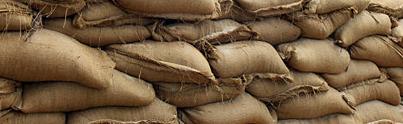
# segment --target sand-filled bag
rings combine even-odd
[[[12,0],[4,0],[0,1],[0,31],[23,30],[30,29],[34,19],[34,12],[28,6],[16,1]]]

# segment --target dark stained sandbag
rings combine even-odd
[[[400,105],[396,106],[391,105],[377,100],[372,101],[366,102],[356,107],[355,115],[356,114],[357,115],[357,119],[362,120],[363,123],[373,122],[375,121],[387,119],[395,122],[403,123],[403,106]]]
[[[72,15],[77,13],[82,10],[85,6],[85,1],[83,0],[16,0],[27,4],[32,8],[38,11],[41,11],[40,14],[50,18],[60,17],[64,17]]]
[[[270,18],[259,21],[256,21],[246,22],[246,25],[253,31],[257,32],[259,35],[259,37],[254,37],[255,40],[265,41],[271,44],[272,45],[276,45],[282,43],[296,40],[300,35],[301,33],[301,29],[289,22],[285,20],[278,18]]]
[[[137,41],[144,40],[152,35],[151,34],[145,26],[126,25],[114,27],[90,27],[85,29],[81,29],[77,28],[72,25],[72,19],[68,18],[69,19],[65,19],[59,18],[61,19],[53,19],[44,21],[44,28],[45,28],[57,31],[72,37],[76,39],[80,42],[90,46],[105,46],[113,44],[124,43],[131,43]]]
[[[279,102],[279,105],[275,105],[276,107],[275,108],[279,119],[304,119],[315,118],[326,115],[330,114],[334,114],[338,113],[343,114],[352,114],[354,110],[348,105],[344,99],[345,96],[340,93],[336,90],[332,88],[328,90],[330,91],[313,94],[305,94],[298,97],[287,99],[283,101]]]
[[[117,63],[116,68],[121,71],[148,81],[153,82],[185,83],[198,83],[198,84],[215,83],[216,82],[215,78],[205,57],[201,53],[201,52],[191,45],[185,42],[166,42],[148,41],[144,41],[146,42],[120,45],[112,45],[107,48],[107,52],[112,59]]]
[[[334,37],[339,45],[346,48],[347,47],[353,44],[357,41],[365,37],[376,34],[387,35],[391,34],[391,27],[392,25],[389,16],[388,16],[384,14],[373,12],[363,11],[355,17],[347,22],[339,28],[338,28],[334,34]]]
[[[360,60],[356,60],[352,59],[346,71],[336,74],[322,74],[322,76],[326,81],[329,85],[336,89],[344,87],[350,84],[374,78],[378,78],[382,75],[377,65],[370,61]]]
[[[111,84],[112,80],[112,75],[115,64],[107,55],[105,52],[84,45],[69,37],[58,32],[45,29],[41,29],[23,36],[18,32],[7,33],[3,34],[0,38],[0,76],[18,81],[36,82],[41,81],[66,81],[77,82],[86,86],[97,88],[105,88]]]
[[[233,0],[238,3],[239,3],[240,7],[241,7],[245,10],[250,14],[251,14],[259,16],[265,16],[265,17],[269,16],[273,16],[290,13],[297,11],[302,9],[303,4],[308,0],[261,0]]]
[[[221,78],[225,78],[238,77],[244,75],[249,79],[254,77],[289,80],[292,80],[292,78],[289,74],[290,72],[284,63],[275,49],[269,44],[265,42],[259,41],[240,41],[232,43],[226,44],[216,46],[214,53],[213,57],[209,58],[209,62],[216,76]]]
[[[104,2],[87,3],[87,6],[80,12],[76,15],[73,21],[73,25],[79,28],[85,28],[94,26],[101,27],[114,26],[118,26],[130,24],[137,25],[145,25],[153,23],[153,20],[148,18],[142,18],[138,15],[128,13],[123,10],[115,5],[110,1],[106,1]]]
[[[400,93],[403,97],[403,68],[399,68],[395,67],[396,68],[386,68],[387,73],[392,81],[395,82],[400,91]]]
[[[208,84],[182,84],[176,83],[178,84],[168,83],[153,83],[158,97],[167,102],[178,107],[193,107],[202,105],[210,103],[222,101],[230,99],[235,97],[239,95],[244,92],[246,87],[247,83],[243,83],[241,79],[240,78],[236,79],[221,80],[220,78],[219,84],[212,85]]]
[[[28,6],[21,3],[17,2],[13,0],[3,0],[1,1],[0,2],[0,12],[1,10],[0,19],[0,31],[4,31],[9,30],[7,31],[16,30],[24,30],[29,29],[31,24],[32,24],[34,13]]]
[[[393,41],[400,45],[402,48],[403,46],[403,19],[399,20],[399,26],[394,28],[392,28],[392,32],[391,34]]]
[[[403,67],[403,49],[388,38],[384,36],[374,35],[376,36],[371,36],[364,38],[353,45],[350,49],[351,58],[357,59],[370,60],[379,66],[384,67]]]
[[[68,114],[67,122],[70,124],[87,124],[89,123],[94,124],[107,123],[107,124],[115,122],[120,122],[116,124],[129,123],[143,121],[147,122],[148,121],[154,122],[153,124],[178,124],[177,111],[176,107],[166,103],[156,98],[151,104],[145,106],[137,107],[104,107],[88,109],[83,111],[72,112]],[[144,123],[139,123],[142,124]]]
[[[153,86],[137,78],[132,77],[118,71],[114,71],[113,81],[112,85],[104,89],[95,89],[87,87],[82,86],[75,83],[63,82],[52,82],[36,83],[28,84],[24,85],[23,96],[21,104],[16,107],[25,113],[52,112],[66,112],[79,110],[83,110],[89,108],[95,107],[110,106],[141,106],[149,104],[154,100],[155,96]]]
[[[290,43],[281,44],[277,46],[277,50],[278,50],[281,56],[287,63],[287,65],[299,71],[305,72],[328,73],[340,73],[345,71],[348,66],[350,62],[350,56],[348,52],[344,49],[334,44],[333,40],[327,39],[323,40],[305,39],[300,39]]]
[[[304,12],[310,14],[323,14],[342,9],[351,7],[355,7],[358,11],[358,13],[359,13],[368,7],[370,0],[310,0],[308,4],[306,4],[304,8]]]
[[[354,115],[353,114],[349,115],[345,114],[329,114],[331,115],[322,116],[317,118],[307,119],[294,119],[280,120],[279,119],[278,124],[362,124],[362,122],[358,120],[356,120]]]
[[[249,123],[258,124],[272,124],[276,123],[277,119],[275,117],[275,112],[268,109],[265,104],[252,97],[252,96],[246,93],[242,93],[241,95],[231,100],[222,102],[213,103],[201,106],[190,108],[183,109],[179,111],[179,118],[187,124],[245,124]]]
[[[359,82],[346,86],[347,87],[341,89],[340,92],[345,93],[347,97],[346,97],[350,105],[355,106],[356,106],[367,101],[374,100],[378,100],[394,105],[399,105],[401,101],[400,93],[398,88],[395,83],[389,80],[388,80],[384,82],[378,83],[376,79],[372,79],[374,80],[362,81],[364,82]]]
[[[20,88],[21,83],[20,83],[10,80],[2,78],[0,78],[0,110],[8,109],[8,108],[12,107],[12,105],[20,102],[21,101],[22,89],[23,88]]]
[[[271,103],[284,100],[288,98],[296,96],[301,93],[306,93],[319,92],[328,91],[329,87],[325,81],[319,76],[313,73],[304,73],[296,71],[292,71],[292,74],[294,78],[294,82],[290,83],[268,79],[256,79],[252,81],[252,83],[247,86],[247,91],[252,95],[262,101],[268,102]]]
[[[368,10],[381,13],[385,13],[386,14],[394,17],[401,18],[403,17],[403,0],[371,0],[371,1],[368,7]]]
[[[0,123],[5,124],[65,124],[66,122],[66,114],[64,113],[39,113],[27,114],[23,114],[23,113],[10,110],[2,110],[4,111],[0,111]]]

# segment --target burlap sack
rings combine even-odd
[[[308,14],[323,14],[342,9],[347,8],[353,7],[357,9],[359,13],[368,7],[370,0],[310,0],[309,3],[304,6],[304,12]]]
[[[40,12],[39,14],[49,18],[62,17],[64,17],[72,15],[77,13],[82,10],[85,6],[85,1],[83,0],[16,0],[27,4],[32,8]]]
[[[272,45],[276,45],[282,43],[296,40],[300,35],[301,33],[301,29],[289,22],[285,20],[278,18],[270,18],[259,21],[253,21],[244,23],[253,31],[256,31],[259,35],[259,37],[254,37],[255,40],[265,41],[271,44]]]
[[[403,68],[399,68],[396,67],[392,68],[386,68],[387,74],[389,75],[390,79],[391,80],[396,84],[400,91],[400,93],[403,97]]]
[[[136,76],[142,79],[152,82],[189,83],[198,83],[198,84],[215,83],[216,82],[215,78],[205,57],[195,48],[191,45],[185,42],[167,42],[145,41],[146,42],[120,45],[112,45],[107,48],[107,52],[112,59],[117,63],[116,68],[133,76]]]
[[[187,84],[157,83],[153,83],[156,90],[158,97],[167,102],[178,107],[194,107],[210,103],[222,101],[230,99],[235,97],[239,95],[245,91],[246,84],[241,79],[227,80],[221,80],[220,78],[219,84],[215,85],[203,84]]]
[[[257,79],[253,80],[251,84],[248,85],[246,90],[253,95],[253,96],[258,98],[259,100],[271,103],[281,101],[291,97],[297,96],[301,93],[306,93],[319,92],[328,91],[329,87],[325,81],[319,76],[313,73],[304,73],[296,71],[292,71],[292,73],[294,77],[294,82],[292,83],[288,83],[280,81],[273,80],[267,79]]]
[[[391,34],[393,41],[400,45],[402,48],[403,46],[403,19],[399,20],[399,25],[398,27],[392,28],[392,32]]]
[[[115,122],[122,122],[119,124],[125,124],[133,122],[142,121],[148,121],[155,122],[153,124],[178,124],[177,111],[176,107],[166,103],[158,99],[154,99],[152,103],[148,105],[139,107],[106,107],[87,109],[88,110],[73,112],[68,114],[67,122],[70,124],[107,124]]]
[[[378,83],[376,79],[372,79],[374,80],[362,81],[364,82],[359,82],[349,85],[344,88],[341,89],[340,92],[345,93],[347,97],[345,98],[347,99],[349,104],[353,106],[356,106],[367,101],[374,100],[378,100],[394,105],[399,105],[401,101],[400,93],[398,88],[395,83],[389,80],[386,81],[381,83]]]
[[[8,108],[12,107],[13,104],[18,103],[21,101],[22,88],[20,88],[21,84],[22,83],[20,83],[10,80],[2,78],[0,78],[0,110],[8,109]]]
[[[64,113],[41,113],[25,114],[18,112],[10,110],[2,110],[4,111],[0,111],[0,123],[5,124],[65,124],[66,122],[66,114]]]
[[[151,35],[147,28],[143,26],[126,25],[122,26],[112,27],[90,27],[85,29],[81,29],[77,28],[72,25],[72,19],[68,18],[69,19],[53,19],[44,21],[44,28],[55,30],[72,37],[76,39],[80,42],[90,46],[105,46],[113,44],[124,43],[131,43],[137,41],[144,40],[151,36]]]
[[[77,82],[86,86],[97,88],[106,88],[112,83],[112,74],[115,63],[109,58],[105,52],[84,45],[69,37],[58,32],[45,29],[41,29],[22,36],[19,32],[5,33],[0,38],[0,76],[18,81],[26,81],[30,82],[45,81],[66,81]]]
[[[352,83],[363,81],[369,79],[375,78],[379,78],[381,75],[381,73],[377,65],[370,61],[360,60],[356,60],[352,59],[346,71],[336,74],[322,74],[322,76],[331,87],[338,89],[344,87]]]
[[[265,42],[259,41],[239,41],[232,43],[215,46],[214,54],[216,56],[209,58],[209,62],[216,76],[223,78],[227,78],[243,76],[243,75],[249,79],[255,77],[287,80],[288,81],[293,79],[290,75],[290,72],[284,63],[275,49],[269,44]]]
[[[350,20],[343,25],[339,28],[338,28],[334,34],[334,37],[339,45],[346,48],[347,47],[353,44],[357,41],[365,37],[372,35],[379,34],[386,35],[391,34],[391,22],[389,16],[379,13],[364,11],[359,14],[353,19]]]
[[[329,114],[331,115],[322,116],[318,118],[306,119],[294,119],[280,120],[279,119],[278,124],[364,124],[360,121],[355,119],[355,117],[353,114],[349,115],[345,114]]]
[[[120,26],[129,24],[136,25],[145,25],[153,23],[153,20],[148,18],[142,18],[138,15],[128,13],[116,6],[110,1],[107,1],[103,2],[98,2],[87,4],[86,8],[85,8],[80,12],[76,15],[73,21],[73,25],[79,28],[86,28],[94,26],[101,27],[116,26]]]
[[[32,24],[34,14],[32,10],[27,6],[21,3],[17,2],[13,0],[1,0],[0,3],[0,31],[4,31],[9,30],[7,31],[14,30],[24,30],[29,29],[31,24]]]
[[[350,62],[350,56],[348,52],[344,49],[339,47],[340,46],[335,45],[333,41],[329,39],[322,40],[306,39],[300,39],[290,43],[281,44],[277,46],[277,50],[278,50],[281,56],[287,63],[287,65],[299,71],[306,72],[326,73],[330,73],[334,74],[344,72],[347,68]]]
[[[306,119],[315,118],[329,114],[337,113],[346,114],[351,114],[353,113],[353,109],[348,105],[344,99],[345,96],[340,93],[336,90],[332,88],[328,89],[330,91],[313,94],[305,94],[298,97],[287,99],[278,103],[275,107],[279,119]]]
[[[389,104],[376,100],[372,101],[366,102],[356,107],[356,109],[355,113],[358,117],[356,118],[363,121],[362,122],[366,123],[386,119],[394,121],[394,122],[403,123],[403,106],[399,105],[397,106],[393,106]]]
[[[275,117],[275,112],[271,113],[271,112],[265,105],[265,104],[252,97],[252,96],[246,93],[242,93],[242,94],[234,98],[234,99],[222,102],[213,103],[205,105],[192,108],[183,109],[179,111],[179,118],[187,124],[245,124],[249,123],[258,124],[274,124],[278,121]]]
[[[403,16],[403,0],[371,0],[371,1],[368,7],[368,10],[381,13],[385,13],[385,14],[399,18],[402,18]]]
[[[374,35],[376,36],[373,36],[367,37],[359,41],[353,45],[350,49],[351,58],[358,59],[370,60],[379,66],[386,67],[403,67],[403,49],[388,38],[384,36]]]
[[[265,17],[269,16],[273,16],[290,13],[297,11],[302,9],[303,5],[303,4],[309,0],[269,0],[271,1],[263,0],[233,0],[236,2],[245,10],[250,14],[256,15],[259,16],[265,16]]]

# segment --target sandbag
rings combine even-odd
[[[374,63],[370,61],[360,60],[356,60],[352,59],[346,71],[336,74],[322,74],[322,76],[330,86],[337,89],[341,88],[353,83],[362,81],[375,78],[379,78],[381,76],[381,72],[375,63]]]
[[[66,114],[64,113],[39,113],[27,114],[23,114],[23,113],[10,110],[2,110],[4,111],[0,111],[0,123],[5,124],[65,124],[66,122]]]
[[[279,119],[278,124],[363,124],[360,120],[356,120],[354,115],[340,114],[329,114],[331,115],[322,116],[318,118],[306,119],[294,119],[280,120]]]
[[[66,81],[77,82],[86,86],[97,88],[106,88],[112,83],[112,74],[115,63],[109,58],[105,52],[86,46],[67,36],[57,32],[45,29],[41,29],[22,36],[19,32],[5,33],[0,38],[0,65],[0,76],[17,81],[35,82],[42,81]]]
[[[389,104],[376,100],[372,101],[366,102],[356,107],[356,109],[355,113],[358,117],[356,118],[362,120],[363,123],[373,122],[375,121],[387,119],[395,122],[402,123],[403,123],[403,106],[399,105],[397,106],[393,106]]]
[[[338,113],[343,114],[351,114],[353,113],[353,109],[348,105],[344,99],[345,96],[340,93],[336,90],[332,88],[328,90],[330,91],[313,94],[307,94],[301,95],[298,97],[287,99],[278,103],[275,106],[276,111],[279,119],[306,119],[315,118],[329,114],[334,114]]]
[[[401,101],[400,93],[398,88],[395,83],[389,80],[386,81],[381,83],[378,83],[376,79],[365,81],[355,83],[347,86],[346,87],[341,89],[340,92],[345,93],[347,97],[345,98],[347,99],[349,104],[353,106],[356,106],[367,101],[374,100],[378,100],[394,105],[399,105]]]
[[[392,30],[391,35],[394,42],[395,42],[402,47],[403,47],[403,19],[399,20],[399,26],[394,28],[392,28]]]
[[[264,101],[270,103],[281,101],[291,97],[298,96],[298,94],[303,93],[321,92],[328,91],[329,87],[325,81],[319,76],[313,73],[304,73],[296,71],[291,71],[294,78],[294,82],[290,83],[268,79],[257,79],[253,80],[251,84],[248,85],[246,90],[252,95],[262,101]]]
[[[272,45],[276,45],[282,43],[296,40],[300,35],[301,33],[301,29],[289,22],[285,20],[278,18],[270,18],[259,21],[253,21],[244,23],[253,31],[256,31],[259,35],[259,37],[254,37],[254,40],[258,40],[267,42],[271,44]]]
[[[27,4],[32,8],[41,12],[38,14],[45,15],[43,16],[49,18],[64,17],[69,16],[77,13],[82,10],[85,6],[85,1],[83,0],[16,0]]]
[[[383,13],[387,14],[387,15],[399,18],[402,18],[403,16],[403,0],[371,0],[369,6],[368,5],[368,10],[376,12]]]
[[[13,0],[4,0],[0,1],[0,12],[1,10],[0,19],[0,31],[4,31],[19,30],[25,30],[31,28],[30,26],[33,22],[33,19],[34,13],[28,6],[21,3],[17,2]]]
[[[138,25],[145,25],[153,23],[153,20],[148,18],[143,18],[138,15],[132,14],[130,14],[121,9],[115,5],[110,1],[107,1],[103,2],[98,2],[87,4],[87,7],[85,8],[74,17],[73,24],[75,26],[82,29],[94,26],[101,27],[116,26],[129,25],[127,24]]]
[[[389,16],[388,16],[384,14],[373,12],[363,11],[355,17],[347,22],[339,28],[338,28],[334,34],[334,37],[339,45],[346,48],[347,47],[353,44],[357,41],[365,37],[376,34],[387,35],[391,34],[391,27],[392,25]]]
[[[338,10],[346,8],[353,7],[357,9],[359,13],[368,7],[370,0],[310,0],[304,7],[304,12],[308,14],[323,14],[332,12]]]
[[[387,72],[387,73],[390,77],[390,81],[391,79],[396,84],[400,91],[400,93],[403,97],[403,68],[399,68],[395,67],[396,68],[386,68]]]
[[[234,99],[222,102],[213,103],[205,105],[192,108],[183,109],[179,111],[179,118],[187,124],[244,124],[248,123],[261,124],[273,124],[277,122],[274,111],[270,111],[265,105],[265,104],[252,97],[252,96],[246,93],[242,93],[242,94],[234,98]]]
[[[353,45],[350,49],[350,53],[352,58],[356,59],[360,59],[369,60],[382,67],[403,67],[403,49],[388,38],[384,36],[374,35],[376,36],[373,36],[367,37],[359,41]]]
[[[131,43],[137,41],[144,40],[151,36],[151,35],[147,28],[143,26],[126,25],[114,27],[90,27],[85,29],[81,29],[77,28],[72,25],[72,18],[66,19],[53,19],[44,21],[44,28],[45,28],[57,31],[67,35],[76,39],[80,42],[90,46],[98,46],[98,47],[121,43]]]
[[[290,13],[297,11],[302,9],[303,5],[307,0],[269,0],[271,1],[263,0],[233,0],[238,3],[239,3],[240,7],[241,7],[249,13],[254,15],[267,17],[268,16],[273,16]]]
[[[332,74],[344,72],[348,66],[350,62],[350,56],[348,52],[344,49],[339,47],[340,46],[335,45],[333,41],[329,39],[322,40],[306,39],[303,38],[296,41],[289,43],[281,44],[277,46],[277,49],[282,58],[287,62],[287,65],[299,71],[305,72],[328,73],[332,73]]]
[[[103,124],[107,123],[107,124],[115,122],[121,122],[118,124],[127,123],[142,121],[150,121],[154,124],[178,124],[177,112],[176,107],[166,103],[156,98],[151,104],[145,106],[137,107],[104,107],[88,109],[87,110],[68,113],[67,123],[72,124]]]
[[[178,107],[194,107],[210,103],[222,101],[230,99],[235,97],[239,95],[244,92],[247,84],[243,82],[240,78],[231,80],[230,79],[224,80],[220,79],[219,84],[214,85],[202,84],[186,84],[158,83],[154,83],[154,87],[159,98],[169,103]]]
[[[6,79],[2,78],[0,78],[0,110],[8,109],[8,108],[12,107],[12,105],[20,102],[21,100],[22,88],[20,88],[21,84],[21,83]]]
[[[238,77],[244,75],[249,79],[256,77],[264,78],[279,79],[290,81],[293,78],[289,75],[290,72],[284,63],[275,49],[269,44],[265,42],[259,41],[240,41],[232,43],[215,46],[215,49],[211,58],[209,58],[209,62],[216,76],[221,78],[225,78]]]
[[[146,42],[120,45],[112,45],[107,48],[107,52],[112,59],[117,63],[116,68],[133,76],[136,76],[142,79],[152,82],[186,83],[194,83],[201,84],[212,83],[216,83],[215,78],[205,57],[195,48],[191,45],[185,42],[167,42],[145,41]]]

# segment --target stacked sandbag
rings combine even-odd
[[[5,124],[65,124],[66,122],[66,114],[64,113],[42,113],[26,114],[19,112],[15,111],[8,109],[10,110],[6,110],[0,111],[0,123]]]
[[[364,123],[375,122],[373,121],[383,120],[387,119],[397,123],[403,123],[403,106],[401,105],[394,106],[377,100],[372,101],[366,102],[356,107],[356,109],[355,116],[356,114],[358,120],[360,120]]]
[[[0,110],[3,110],[11,108],[11,107],[17,103],[21,102],[21,98],[22,92],[21,83],[6,79],[2,78],[0,78]]]
[[[368,5],[368,10],[376,12],[384,13],[397,18],[402,18],[403,16],[403,0],[371,0],[369,7]]]
[[[6,31],[19,30],[17,31],[30,29],[32,24],[33,24],[34,12],[28,6],[13,0],[3,0],[1,1],[0,2],[0,12],[1,10],[0,17],[0,31]]]
[[[83,0],[15,0],[26,4],[27,4],[34,9],[40,12],[41,15],[44,15],[44,17],[52,18],[59,17],[64,17],[72,15],[77,13],[82,10],[85,6],[85,1]]]
[[[398,44],[399,44],[399,46],[403,47],[403,19],[400,19],[399,21],[399,25],[397,27],[393,28],[392,27],[391,37],[392,35],[391,39]]]
[[[396,84],[400,91],[400,93],[403,97],[403,68],[399,68],[395,67],[393,68],[386,68],[387,73],[390,77],[390,81],[391,80],[396,83]]]

